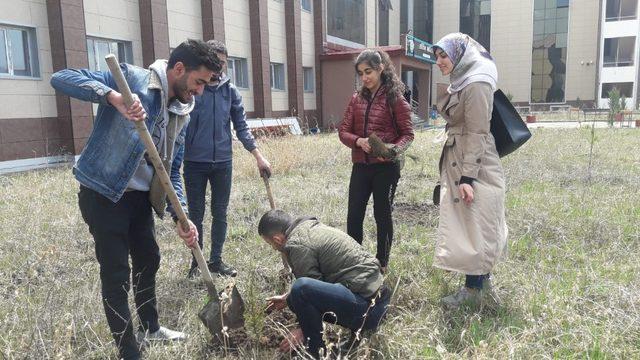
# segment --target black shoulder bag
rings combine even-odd
[[[509,100],[499,88],[494,94],[494,98],[492,114],[490,125],[490,131],[494,137],[497,151],[501,158],[513,152],[525,143],[532,135],[527,126],[524,122],[519,114]]]

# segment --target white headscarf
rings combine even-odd
[[[461,33],[452,33],[445,36],[434,45],[434,49],[439,48],[446,53],[451,60],[454,66],[453,70],[450,75],[450,85],[447,91],[452,94],[461,90],[471,83],[478,82],[484,82],[489,83],[494,91],[497,89],[497,79],[498,81],[497,69],[493,58],[485,48],[468,35]]]

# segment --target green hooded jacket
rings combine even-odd
[[[298,218],[285,233],[287,240],[284,249],[291,269],[296,278],[307,277],[330,283],[340,283],[353,292],[367,298],[373,297],[383,284],[383,277],[380,270],[380,264],[378,260],[347,234],[337,229],[324,225],[314,218]]]

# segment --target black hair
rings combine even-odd
[[[261,218],[258,225],[258,232],[260,236],[271,236],[279,233],[284,234],[289,227],[293,222],[293,218],[287,213],[281,210],[275,209],[277,210],[271,210],[264,214]]]
[[[228,56],[228,51],[226,45],[222,42],[218,40],[208,40],[207,43],[210,47],[212,47],[215,53],[218,54],[222,54],[226,56]]]
[[[183,63],[187,71],[197,70],[200,66],[204,66],[211,71],[220,72],[222,68],[222,63],[212,47],[208,44],[201,40],[188,39],[182,43],[171,52],[168,62],[168,69],[171,69],[179,62]]]
[[[365,63],[375,70],[379,70],[382,64],[384,68],[380,76],[381,86],[386,86],[386,93],[387,103],[392,107],[394,106],[396,101],[399,96],[403,96],[406,88],[405,84],[399,79],[396,73],[395,68],[388,55],[385,51],[378,49],[364,49],[358,56],[354,64],[357,73],[359,64]],[[368,100],[372,97],[371,91],[364,86],[357,92],[364,98]]]

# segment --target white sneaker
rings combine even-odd
[[[185,333],[177,331],[171,330],[167,328],[161,326],[156,332],[150,333],[147,331],[138,331],[136,336],[139,342],[153,342],[176,341],[181,341],[186,340],[187,337]]]

